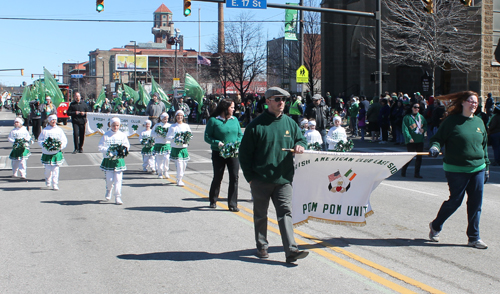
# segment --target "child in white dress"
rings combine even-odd
[[[184,120],[184,113],[182,110],[178,110],[175,114],[176,123],[171,126],[167,135],[167,139],[171,142],[172,147],[172,151],[170,157],[172,160],[176,162],[177,178],[177,185],[183,187],[184,183],[182,179],[187,166],[187,162],[190,160],[187,148],[189,141],[192,136],[191,130],[188,124]]]
[[[26,162],[28,158],[31,154],[28,146],[32,143],[31,136],[28,131],[23,125],[23,118],[17,117],[14,121],[14,128],[9,134],[8,138],[9,142],[13,143],[13,148],[10,154],[9,159],[11,160],[12,166],[13,177],[19,176],[23,179],[26,179],[27,175],[26,167],[27,168]]]
[[[147,172],[149,167],[154,174],[156,172],[155,165],[155,156],[153,151],[154,145],[154,139],[152,136],[152,131],[151,127],[152,125],[152,121],[148,119],[144,123],[146,130],[142,132],[139,137],[139,142],[143,147],[141,152],[143,159],[143,171]]]
[[[169,173],[168,175],[171,149],[171,144],[170,139],[167,138],[167,135],[171,126],[168,122],[169,117],[167,113],[163,112],[160,116],[160,121],[154,126],[152,131],[152,135],[155,139],[155,143],[154,147],[153,152],[155,156],[156,166],[157,173],[159,178],[170,178]]]
[[[58,184],[59,180],[59,168],[65,160],[61,151],[67,147],[67,138],[62,129],[57,126],[57,115],[50,115],[48,118],[48,125],[42,131],[38,138],[38,143],[42,148],[42,155],[41,160],[45,170],[45,181],[47,189],[53,187],[53,190],[59,190]]]

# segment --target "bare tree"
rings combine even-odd
[[[309,71],[309,80],[307,84],[311,94],[318,92],[317,85],[320,80],[321,74],[321,17],[320,13],[314,12],[304,12],[304,38],[303,42],[304,54],[304,62],[306,67]],[[318,1],[314,0],[306,0],[306,6],[317,7],[319,6]]]
[[[245,97],[248,90],[251,84],[259,75],[263,74],[265,69],[266,55],[265,44],[262,38],[262,32],[260,24],[252,22],[253,15],[246,13],[241,13],[237,18],[236,22],[226,23],[225,32],[225,52],[223,55],[222,66],[226,71],[228,80],[233,83],[242,98]]]
[[[406,0],[384,0],[384,4],[387,9],[387,14],[382,21],[382,55],[385,63],[397,65],[403,65],[416,67],[423,66],[429,66],[432,73],[432,91],[434,95],[435,75],[435,70],[439,68],[446,70],[456,69],[462,72],[469,72],[478,65],[479,57],[477,59],[479,38],[473,36],[474,25],[478,23],[477,19],[478,13],[471,13],[458,1],[434,0],[434,13],[430,14],[424,11],[422,1]],[[367,46],[370,57],[375,58],[375,40],[372,34],[361,41]]]

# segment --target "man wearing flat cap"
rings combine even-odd
[[[316,94],[312,96],[312,104],[308,105],[303,116],[308,119],[316,119],[316,130],[320,132],[323,140],[322,149],[326,151],[326,134],[327,118],[328,120],[327,113],[327,107],[322,102],[321,104],[323,98],[320,94]]]
[[[254,224],[257,253],[258,258],[269,258],[268,249],[267,231],[268,221],[267,213],[270,199],[275,207],[287,263],[293,263],[297,260],[307,256],[308,252],[299,250],[294,237],[292,218],[292,183],[294,172],[293,154],[282,149],[292,149],[297,153],[302,153],[307,145],[307,142],[295,121],[283,114],[285,103],[290,94],[286,91],[277,87],[271,87],[265,92],[265,97],[268,108],[247,126],[239,150],[239,160],[245,178],[250,184],[254,205]]]

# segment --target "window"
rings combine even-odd
[[[500,0],[493,0],[493,45],[493,52],[498,54],[498,52],[495,52],[499,43],[500,35]],[[492,66],[500,66],[500,62],[495,58],[495,54],[494,53],[492,60]]]

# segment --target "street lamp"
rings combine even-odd
[[[137,72],[136,70],[137,66],[136,53],[136,49],[137,45],[136,41],[129,41],[134,43],[134,89],[137,90]]]

